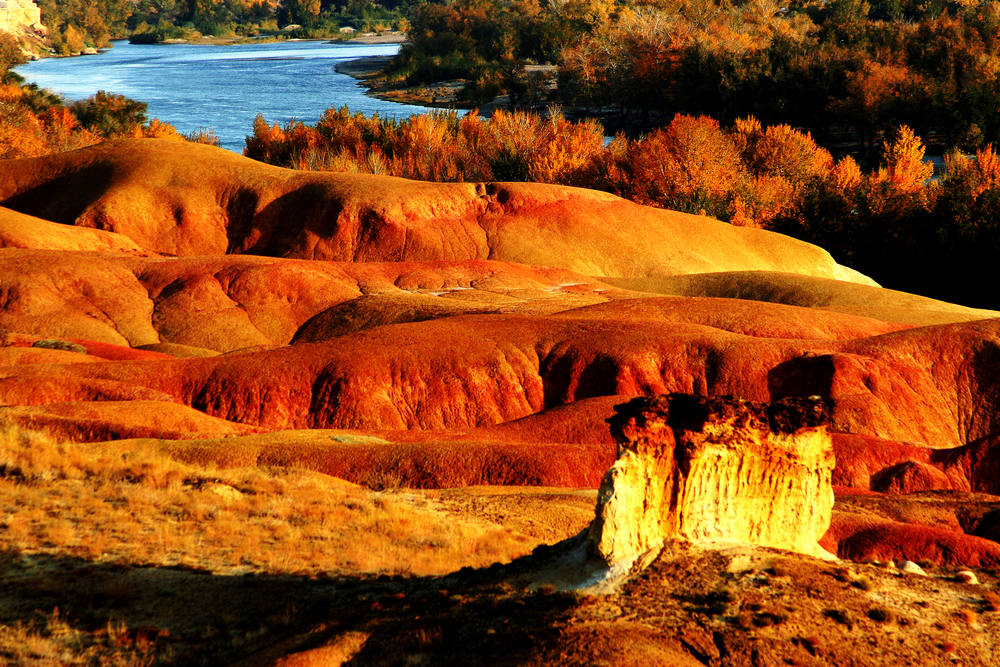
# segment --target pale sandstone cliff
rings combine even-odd
[[[602,481],[595,519],[588,532],[590,551],[610,566],[629,566],[635,559],[658,548],[666,539],[678,538],[698,543],[743,542],[824,556],[817,542],[829,526],[834,499],[831,482],[834,460],[831,439],[827,431],[828,411],[821,399],[790,398],[766,405],[734,399],[671,394],[637,399],[616,407],[617,414],[609,420],[612,432],[619,445],[619,457]]]
[[[0,0],[0,32],[10,33],[19,37],[31,34],[44,34],[45,29],[42,25],[39,7],[31,0]]]

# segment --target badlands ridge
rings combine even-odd
[[[834,466],[828,473],[839,499],[829,531],[806,540],[842,557],[1000,567],[1000,526],[985,505],[953,511],[893,513],[861,505],[873,493],[950,492],[1000,494],[996,447],[1000,439],[1000,313],[971,309],[879,287],[817,247],[768,231],[734,227],[708,218],[644,207],[601,193],[565,187],[514,183],[423,183],[378,176],[297,172],[260,164],[215,148],[166,140],[119,140],[61,155],[0,162],[0,420],[113,450],[155,449],[180,459],[226,466],[299,465],[361,483],[394,469],[403,485],[437,487],[500,483],[597,487],[617,453],[605,420],[632,397],[673,393],[733,397],[763,403],[814,396],[825,401]]]

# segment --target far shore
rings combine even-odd
[[[337,63],[334,67],[335,71],[359,80],[366,88],[366,95],[385,101],[441,109],[472,109],[476,106],[459,99],[459,95],[463,87],[463,82],[458,80],[440,82],[418,86],[396,87],[387,84],[381,79],[394,56],[363,56]],[[481,110],[491,105],[481,105]]]
[[[388,31],[380,33],[368,33],[340,34],[322,37],[310,38],[287,37],[281,34],[266,35],[254,37],[237,36],[225,37],[207,35],[193,39],[182,38],[168,39],[149,45],[206,45],[227,46],[236,45],[287,42],[322,42],[332,44],[362,45],[399,44],[405,43],[407,34],[397,31]],[[38,53],[32,54],[33,61],[42,58],[76,57],[90,55],[96,55],[100,52],[113,48],[113,42],[128,41],[127,39],[115,39],[109,46],[98,49],[89,48],[83,51],[64,56],[53,53]]]
[[[315,41],[337,44],[373,45],[378,44],[400,44],[406,41],[406,34],[398,31],[388,31],[380,33],[356,33],[349,35],[344,33],[316,38],[304,38],[288,37],[281,34],[266,35],[254,37],[237,36],[229,37],[220,37],[209,35],[194,39],[166,39],[160,44],[193,44],[226,45],[282,42]]]

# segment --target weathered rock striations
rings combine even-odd
[[[830,418],[825,402],[818,398],[791,398],[767,404],[729,398],[672,394],[637,399],[616,407],[617,414],[609,420],[612,434],[619,444],[619,457],[603,478],[595,517],[588,534],[591,551],[611,567],[631,564],[637,558],[658,548],[665,540],[677,538],[697,543],[744,542],[816,555],[826,554],[817,544],[829,526],[834,500],[831,479],[834,463],[832,444],[826,426]]]
[[[46,30],[41,22],[40,8],[31,0],[3,0],[0,4],[0,32],[8,33],[18,36],[29,34],[45,34]]]

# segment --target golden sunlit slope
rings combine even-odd
[[[1000,317],[1000,312],[966,307],[896,290],[802,275],[760,271],[722,272],[653,278],[637,278],[631,279],[609,278],[605,282],[630,290],[670,295],[716,297],[763,301],[836,311],[918,326],[984,319]]]
[[[226,352],[253,347],[283,345],[292,340],[321,340],[342,333],[381,324],[473,312],[549,313],[632,294],[570,271],[492,261],[436,262],[341,263],[248,256],[223,256],[180,258],[145,258],[106,253],[70,253],[46,250],[0,249],[0,326],[11,332],[141,346],[170,343]]]
[[[604,193],[568,187],[536,184],[425,183],[370,175],[300,172],[265,165],[214,147],[165,140],[143,139],[113,141],[72,152],[32,159],[0,161],[0,202],[9,208],[52,221],[113,231],[131,239],[145,250],[178,255],[206,255],[230,252],[340,261],[407,261],[493,259],[564,268],[592,276],[650,277],[717,271],[757,270],[780,271],[872,284],[867,278],[836,264],[825,250],[776,233],[730,226],[717,220],[640,206]]]
[[[0,206],[0,248],[20,248],[89,251],[110,251],[139,254],[141,250],[133,241],[121,235],[96,229],[64,225],[20,213]]]
[[[139,346],[171,344],[222,352],[328,339],[345,333],[381,325],[476,313],[542,315],[620,299],[652,298],[649,292],[629,291],[613,285],[693,297],[668,300],[675,319],[704,321],[741,315],[752,330],[763,311],[744,304],[767,301],[804,307],[796,311],[773,310],[800,323],[817,317],[818,337],[837,319],[819,310],[852,315],[864,323],[857,335],[889,330],[871,326],[873,320],[914,325],[967,321],[995,316],[995,312],[967,308],[890,290],[819,278],[767,272],[709,274],[645,280],[598,280],[565,270],[492,261],[335,263],[242,255],[180,258],[138,257],[119,254],[0,248],[0,326],[11,332]],[[692,298],[703,295],[728,298],[702,302]],[[792,335],[810,337],[803,328]]]

